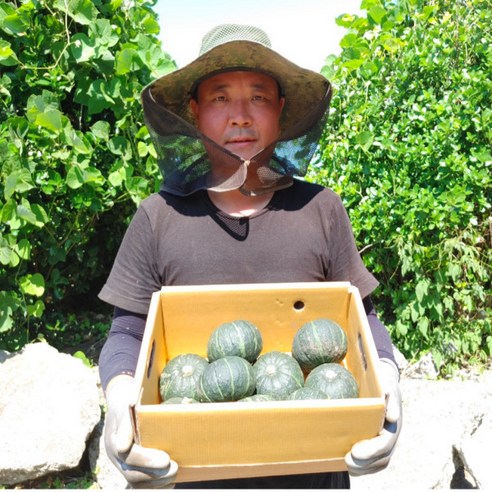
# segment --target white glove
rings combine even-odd
[[[355,444],[350,451],[345,457],[345,461],[350,475],[357,476],[374,473],[386,468],[393,452],[402,426],[402,400],[399,385],[399,373],[398,369],[392,361],[385,359],[380,359],[378,366],[378,372],[383,392],[386,397],[386,407],[385,420],[383,428],[375,438],[361,441]]]
[[[132,488],[173,488],[178,466],[164,451],[149,448],[145,448],[134,443],[129,407],[131,395],[134,395],[134,378],[122,375],[111,380],[106,391],[107,410],[104,435],[106,451],[109,458],[122,474]]]

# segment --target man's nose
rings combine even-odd
[[[234,102],[230,107],[230,124],[233,126],[237,126],[246,127],[252,125],[252,117],[249,108],[248,102],[243,100],[239,100]]]

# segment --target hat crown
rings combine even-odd
[[[271,42],[267,34],[261,29],[254,26],[238,24],[222,24],[214,28],[203,37],[199,55],[200,56],[217,47],[226,43],[237,41],[245,41],[258,43],[266,47],[271,48]]]

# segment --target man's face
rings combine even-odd
[[[255,72],[238,71],[222,73],[211,77],[200,83],[197,93],[197,100],[191,100],[190,107],[196,119],[198,129],[209,138],[244,159],[250,159],[260,151],[273,142],[278,139],[280,130],[279,120],[285,100],[279,97],[278,87],[276,81],[267,75]]]

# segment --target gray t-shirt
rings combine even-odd
[[[142,202],[126,232],[109,277],[99,295],[101,299],[117,307],[140,314],[147,314],[152,294],[166,285],[198,285],[240,283],[337,281],[349,281],[359,289],[362,298],[368,296],[379,283],[365,267],[357,250],[349,218],[339,196],[329,189],[296,179],[291,187],[276,192],[266,208],[249,217],[232,217],[217,209],[209,199],[206,191],[199,191],[187,197],[179,197],[164,192],[153,194]]]

